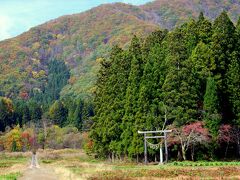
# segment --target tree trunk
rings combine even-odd
[[[177,160],[180,161],[182,160],[182,157],[180,149],[178,148]]]
[[[111,158],[111,153],[109,153],[108,156],[108,161],[111,162],[112,161]]]
[[[193,162],[194,160],[194,152],[195,148],[194,150],[194,144],[191,149],[191,158]]]
[[[238,155],[240,158],[240,141],[238,137],[237,147],[238,145]]]
[[[228,141],[227,146],[225,151],[225,155],[224,158],[226,158],[229,145],[229,143]]]
[[[239,128],[237,131],[237,136],[236,134],[237,139],[237,143],[238,153],[239,158],[240,156],[240,140],[239,135],[240,137]]]
[[[45,149],[45,145],[47,137],[47,122],[46,124],[47,120],[43,119],[43,126],[44,134],[43,147],[43,151]]]
[[[113,164],[115,160],[114,156],[114,152],[112,152],[112,160]]]
[[[182,156],[184,161],[186,161],[186,152],[184,148],[182,146]]]

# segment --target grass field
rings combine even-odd
[[[26,167],[26,165],[30,156],[30,154],[25,152],[24,157],[22,153],[0,153],[0,180],[14,180],[21,176],[21,175],[23,171]]]
[[[132,163],[121,162],[111,163],[107,161],[98,160],[86,155],[86,154],[79,150],[60,150],[56,151],[50,150],[45,151],[41,151],[38,153],[40,166],[46,168],[53,169],[56,174],[61,174],[62,179],[101,179],[157,179],[161,178],[174,179],[240,179],[240,162],[171,162],[166,165],[147,165]],[[16,179],[22,175],[29,164],[31,153],[7,153],[3,154],[0,154],[0,179],[9,180]]]

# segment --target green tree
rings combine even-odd
[[[137,161],[138,159],[138,155],[143,153],[144,149],[143,150],[143,145],[142,136],[137,133],[138,130],[149,130],[158,129],[162,128],[163,123],[161,117],[160,118],[159,103],[160,99],[159,94],[162,86],[165,73],[164,65],[165,55],[164,57],[165,50],[162,44],[162,42],[166,36],[167,32],[165,31],[158,31],[152,34],[146,39],[151,42],[149,42],[150,47],[148,48],[148,53],[145,58],[145,63],[143,71],[143,76],[141,77],[141,81],[140,86],[139,95],[137,103],[138,103],[138,108],[135,117],[135,121],[132,132],[133,133],[133,137],[130,148],[130,152],[135,155],[137,155]],[[142,49],[143,53],[144,53],[145,49]],[[144,47],[146,48],[146,43]]]
[[[23,106],[22,119],[22,125],[23,125],[30,121],[31,119],[30,111],[27,105],[26,104]]]
[[[33,100],[30,100],[27,105],[30,113],[31,119],[34,123],[39,123],[40,119],[41,121],[42,114],[42,110],[41,105]],[[26,116],[28,115],[27,113]]]
[[[212,38],[211,47],[213,54],[212,54],[216,65],[216,69],[214,71],[214,78],[216,82],[218,89],[219,99],[221,111],[223,116],[223,120],[228,123],[232,119],[232,115],[229,100],[229,95],[227,91],[227,84],[226,73],[231,60],[231,55],[235,48],[236,41],[235,38],[235,29],[234,25],[230,19],[229,18],[226,12],[222,12],[220,16],[215,19],[213,26],[213,34]]]
[[[124,155],[128,154],[131,156],[135,154],[134,149],[135,148],[131,148],[132,138],[133,140],[133,134],[136,130],[137,129],[133,128],[135,124],[135,116],[138,110],[138,103],[140,84],[143,73],[143,62],[141,44],[140,40],[135,36],[134,37],[131,42],[131,44],[129,48],[129,56],[131,59],[131,63],[130,67],[131,67],[129,74],[128,80],[128,84],[126,92],[125,101],[125,105],[124,107],[125,111],[123,119],[121,126],[123,133],[121,134],[122,144],[122,148]]]
[[[78,128],[80,130],[82,130],[83,122],[83,115],[84,103],[80,98],[76,104],[76,108],[74,114],[73,113],[73,118],[74,126]]]
[[[240,126],[240,64],[239,57],[237,52],[234,52],[232,56],[231,64],[229,65],[229,69],[227,74],[227,78],[228,90],[231,104],[235,119],[237,124]]]
[[[213,78],[211,77],[210,76],[207,80],[207,84],[205,93],[204,98],[204,120],[207,127],[210,131],[210,132],[215,138],[218,134],[218,132],[221,120],[221,117],[218,110],[219,106],[219,103],[217,93],[217,87],[215,82]]]
[[[188,46],[185,42],[185,31],[182,29],[177,29],[169,34],[167,41],[168,45],[168,53],[166,57],[167,74],[163,86],[161,95],[163,102],[167,107],[168,111],[169,109],[168,116],[169,123],[173,122],[177,125],[180,126],[192,121],[196,120],[197,106],[197,91],[195,85],[195,79],[191,76],[192,63],[188,59]]]
[[[213,34],[212,29],[212,25],[210,21],[205,18],[202,12],[201,12],[198,19],[197,24],[197,30],[198,38],[198,42],[202,42],[201,41],[206,44],[210,43],[211,42],[212,32]]]
[[[55,100],[58,100],[60,96],[60,92],[64,86],[68,83],[68,79],[70,78],[70,72],[64,61],[53,59],[55,60],[51,60],[48,65],[48,77],[47,82],[48,82],[44,92],[45,96],[45,101],[47,101],[47,103],[50,103]]]
[[[13,104],[11,100],[7,98],[3,97],[0,97],[0,131],[4,131],[7,125],[8,126],[12,125],[12,117],[14,110],[13,112],[14,108],[13,110]]]
[[[52,121],[56,124],[62,127],[63,125],[64,127],[67,117],[67,112],[66,108],[65,108],[63,103],[60,101],[58,100],[53,103],[53,104],[49,109],[49,116]]]
[[[129,71],[129,64],[128,55],[122,51],[123,50],[116,46],[112,49],[110,57],[107,65],[105,60],[102,64],[102,68],[101,68],[98,80],[97,93],[95,100],[95,109],[96,115],[94,119],[93,127],[91,132],[92,136],[96,138],[95,145],[96,149],[103,155],[107,155],[111,152],[114,157],[114,154],[121,153],[120,146],[117,142],[119,142],[121,133],[120,124],[124,114],[124,101],[127,83],[127,79]]]
[[[213,71],[215,70],[216,66],[214,60],[214,58],[212,56],[212,51],[209,46],[201,41],[200,41],[196,47],[192,52],[192,54],[190,58],[190,63],[192,63],[192,70],[191,75],[194,80],[195,78],[195,86],[197,93],[197,102],[199,111],[198,115],[198,119],[201,120],[202,120],[203,116],[202,112],[203,108],[203,104],[204,96],[206,88],[206,84],[207,80],[208,77],[213,75]]]

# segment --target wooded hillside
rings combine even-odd
[[[240,20],[235,27],[225,11],[212,22],[206,19],[201,12],[197,21],[192,20],[169,32],[163,30],[155,31],[145,39],[134,36],[128,49],[124,50],[116,46],[112,49],[110,58],[102,61],[97,86],[95,101],[95,117],[91,132],[91,136],[94,142],[95,150],[99,155],[115,157],[130,157],[138,159],[143,156],[144,147],[142,134],[138,134],[138,130],[160,130],[165,128],[174,130],[169,139],[169,145],[173,157],[178,153],[185,160],[191,156],[194,161],[194,151],[198,152],[197,157],[205,159],[220,158],[229,156],[234,157],[240,157],[239,135],[240,119],[240,92],[240,46],[239,42],[240,36]],[[149,141],[155,144],[156,141]]]
[[[22,93],[30,93],[30,89],[35,88],[43,92],[44,78],[49,75],[48,70],[48,64],[52,59],[63,60],[71,70],[71,76],[66,87],[61,92],[62,97],[69,95],[74,96],[85,96],[94,93],[94,85],[96,81],[96,75],[99,69],[99,64],[100,58],[108,56],[111,46],[117,44],[123,47],[127,46],[133,34],[141,34],[145,35],[159,28],[163,29],[165,28],[170,29],[183,23],[191,18],[196,18],[201,10],[211,21],[225,9],[235,23],[240,12],[240,4],[238,1],[226,0],[173,0],[169,1],[163,0],[158,0],[142,6],[134,6],[121,3],[102,5],[83,13],[66,16],[61,17],[34,28],[27,32],[15,38],[1,42],[0,43],[0,95],[14,98],[18,97]]]

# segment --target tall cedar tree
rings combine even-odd
[[[240,59],[239,52],[234,52],[232,56],[231,64],[229,65],[229,69],[227,75],[228,92],[229,92],[230,99],[232,110],[234,114],[234,118],[236,122],[237,125],[240,126]]]
[[[210,76],[207,80],[206,91],[204,97],[204,119],[206,126],[209,130],[211,134],[215,137],[218,135],[218,131],[220,126],[221,118],[218,108],[219,108],[219,104],[217,92],[217,87],[215,82],[213,78],[211,77]]]
[[[234,25],[230,19],[229,18],[226,12],[224,12],[226,11],[222,12],[220,16],[215,19],[213,26],[213,34],[212,39],[211,48],[213,52],[213,57],[215,61],[216,67],[216,71],[215,69],[214,74],[216,81],[219,95],[220,99],[220,106],[223,117],[223,120],[227,123],[229,123],[229,121],[232,117],[231,109],[229,103],[229,95],[227,91],[227,84],[226,73],[231,60],[231,55],[234,50],[236,41],[235,40],[235,29]]]
[[[190,58],[190,60],[192,64],[192,75],[194,80],[195,78],[195,87],[197,90],[197,101],[199,111],[198,116],[198,120],[201,120],[203,116],[202,112],[201,114],[203,107],[203,99],[206,88],[206,79],[214,73],[211,73],[215,70],[216,66],[213,58],[212,57],[212,52],[209,46],[210,45],[207,45],[201,41],[200,41],[196,47],[192,52],[192,54]]]
[[[142,52],[141,43],[139,39],[135,36],[133,38],[128,52],[131,59],[131,68],[128,79],[128,84],[126,92],[125,101],[125,107],[124,105],[125,113],[123,119],[123,121],[121,127],[123,131],[121,135],[122,141],[122,148],[124,155],[128,154],[132,157],[135,153],[135,148],[130,146],[132,145],[131,144],[133,139],[133,134],[136,130],[136,128],[134,128],[135,124],[135,117],[138,110],[138,105],[139,91],[141,79],[143,72],[143,63]]]
[[[110,72],[111,62],[104,59],[99,63],[101,63],[101,67],[99,71],[95,96],[94,102],[95,106],[95,116],[93,120],[94,122],[90,132],[90,135],[93,140],[95,150],[99,155],[104,156],[107,154],[109,146],[107,146],[106,141],[105,135],[107,131],[107,129],[103,126],[105,119],[102,118],[105,112],[104,111],[108,104],[107,88],[108,88],[107,84],[110,74]]]
[[[212,32],[213,34],[212,29],[212,25],[210,21],[205,18],[202,12],[201,12],[198,19],[197,24],[197,28],[198,42],[202,42],[206,44],[210,43],[211,42]]]
[[[239,19],[236,27],[235,36],[236,40],[236,44],[235,51],[232,53],[230,65],[229,64],[227,75],[227,81],[229,97],[233,114],[237,125],[240,126],[240,90],[239,92],[240,86],[240,17]]]
[[[107,65],[103,64],[100,72],[99,83],[97,87],[97,94],[98,96],[95,100],[97,118],[94,119],[94,124],[95,130],[91,132],[92,136],[97,138],[97,141],[94,141],[99,152],[104,155],[117,154],[121,153],[121,144],[116,142],[120,142],[120,136],[122,131],[120,127],[121,127],[121,121],[124,115],[124,101],[127,87],[127,83],[128,75],[130,67],[130,60],[128,60],[128,56],[117,46],[112,49],[110,59]]]
[[[140,89],[138,101],[138,109],[135,117],[135,121],[133,135],[133,139],[131,143],[131,150],[134,155],[142,154],[144,150],[143,147],[142,135],[140,135],[136,132],[139,130],[144,130],[161,129],[163,124],[160,116],[159,107],[159,90],[162,86],[164,77],[163,78],[164,64],[164,53],[162,45],[162,40],[166,37],[167,31],[156,31],[147,38],[144,43],[143,53],[145,53],[146,63],[144,67],[143,75],[141,79]],[[148,53],[145,52],[145,49],[148,49]]]
[[[177,29],[169,34],[168,40],[167,40],[169,52],[166,59],[168,70],[162,89],[162,94],[161,94],[164,104],[169,108],[168,117],[170,123],[173,122],[178,126],[183,125],[196,119],[197,107],[197,94],[195,85],[195,81],[191,75],[191,64],[188,59],[188,48],[193,48],[192,45],[193,41],[189,44],[186,43],[186,30],[184,26],[183,29]]]

